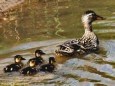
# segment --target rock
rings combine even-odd
[[[26,0],[0,0],[0,12],[3,12],[10,8],[19,4],[25,1]]]

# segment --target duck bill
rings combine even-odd
[[[25,58],[21,58],[21,60],[27,60]]]
[[[96,15],[96,20],[105,20],[107,18],[101,17],[103,16]]]
[[[47,53],[42,52],[41,54],[43,55]]]

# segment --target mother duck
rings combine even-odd
[[[97,51],[99,48],[99,41],[95,33],[93,32],[92,27],[92,22],[96,20],[102,20],[106,19],[98,15],[93,11],[91,10],[87,10],[89,11],[84,12],[84,15],[83,13],[81,20],[82,18],[82,23],[83,23],[85,31],[84,35],[80,38],[75,40],[71,40],[67,41],[62,44],[57,47],[60,47],[56,50],[56,54],[68,56],[74,55],[76,53],[80,53],[78,54],[84,53],[88,53]]]

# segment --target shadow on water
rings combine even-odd
[[[27,86],[27,85],[31,86],[35,85],[44,86],[56,86],[54,85],[63,86],[114,86],[115,82],[115,47],[115,43],[114,36],[115,38],[114,29],[114,22],[115,24],[114,17],[115,19],[114,5],[115,5],[113,0],[104,0],[105,4],[103,1],[98,1],[94,0],[94,1],[89,0],[85,3],[81,0],[30,0],[26,0],[23,4],[19,5],[18,6],[0,14],[0,34],[1,32],[0,41],[1,39],[0,48],[0,78],[0,85],[19,85],[19,86],[23,85]],[[95,32],[100,40],[100,48],[99,53],[93,53],[81,56],[65,57],[56,57],[57,64],[57,68],[55,72],[51,73],[46,73],[40,72],[35,75],[31,76],[21,76],[19,72],[15,72],[8,74],[4,74],[3,72],[3,68],[7,65],[13,62],[12,57],[17,54],[19,54],[23,55],[23,57],[27,59],[24,63],[26,64],[27,60],[31,58],[34,57],[34,51],[37,49],[42,49],[47,54],[42,57],[46,60],[47,63],[48,61],[48,57],[52,56],[56,56],[55,55],[54,51],[56,50],[56,46],[60,44],[69,39],[81,37],[83,33],[83,29],[79,29],[79,28],[83,28],[81,22],[80,18],[82,13],[88,9],[90,9],[96,11],[96,13],[104,16],[108,19],[104,21],[100,21],[93,23],[93,27]]]

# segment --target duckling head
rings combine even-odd
[[[49,60],[49,64],[52,64],[56,62],[54,57],[50,57]]]
[[[83,13],[85,14],[82,15],[82,19],[81,17],[83,23],[87,23],[91,24],[93,21],[98,20],[105,20],[105,18],[98,15],[93,11],[91,10],[89,10]]]
[[[36,50],[35,52],[35,56],[37,57],[41,57],[39,56],[46,54],[41,50]]]
[[[20,55],[16,55],[14,58],[15,62],[21,62],[21,60],[27,60]]]
[[[36,61],[35,60],[31,60],[29,63],[30,68],[31,67],[34,67],[36,63]]]

